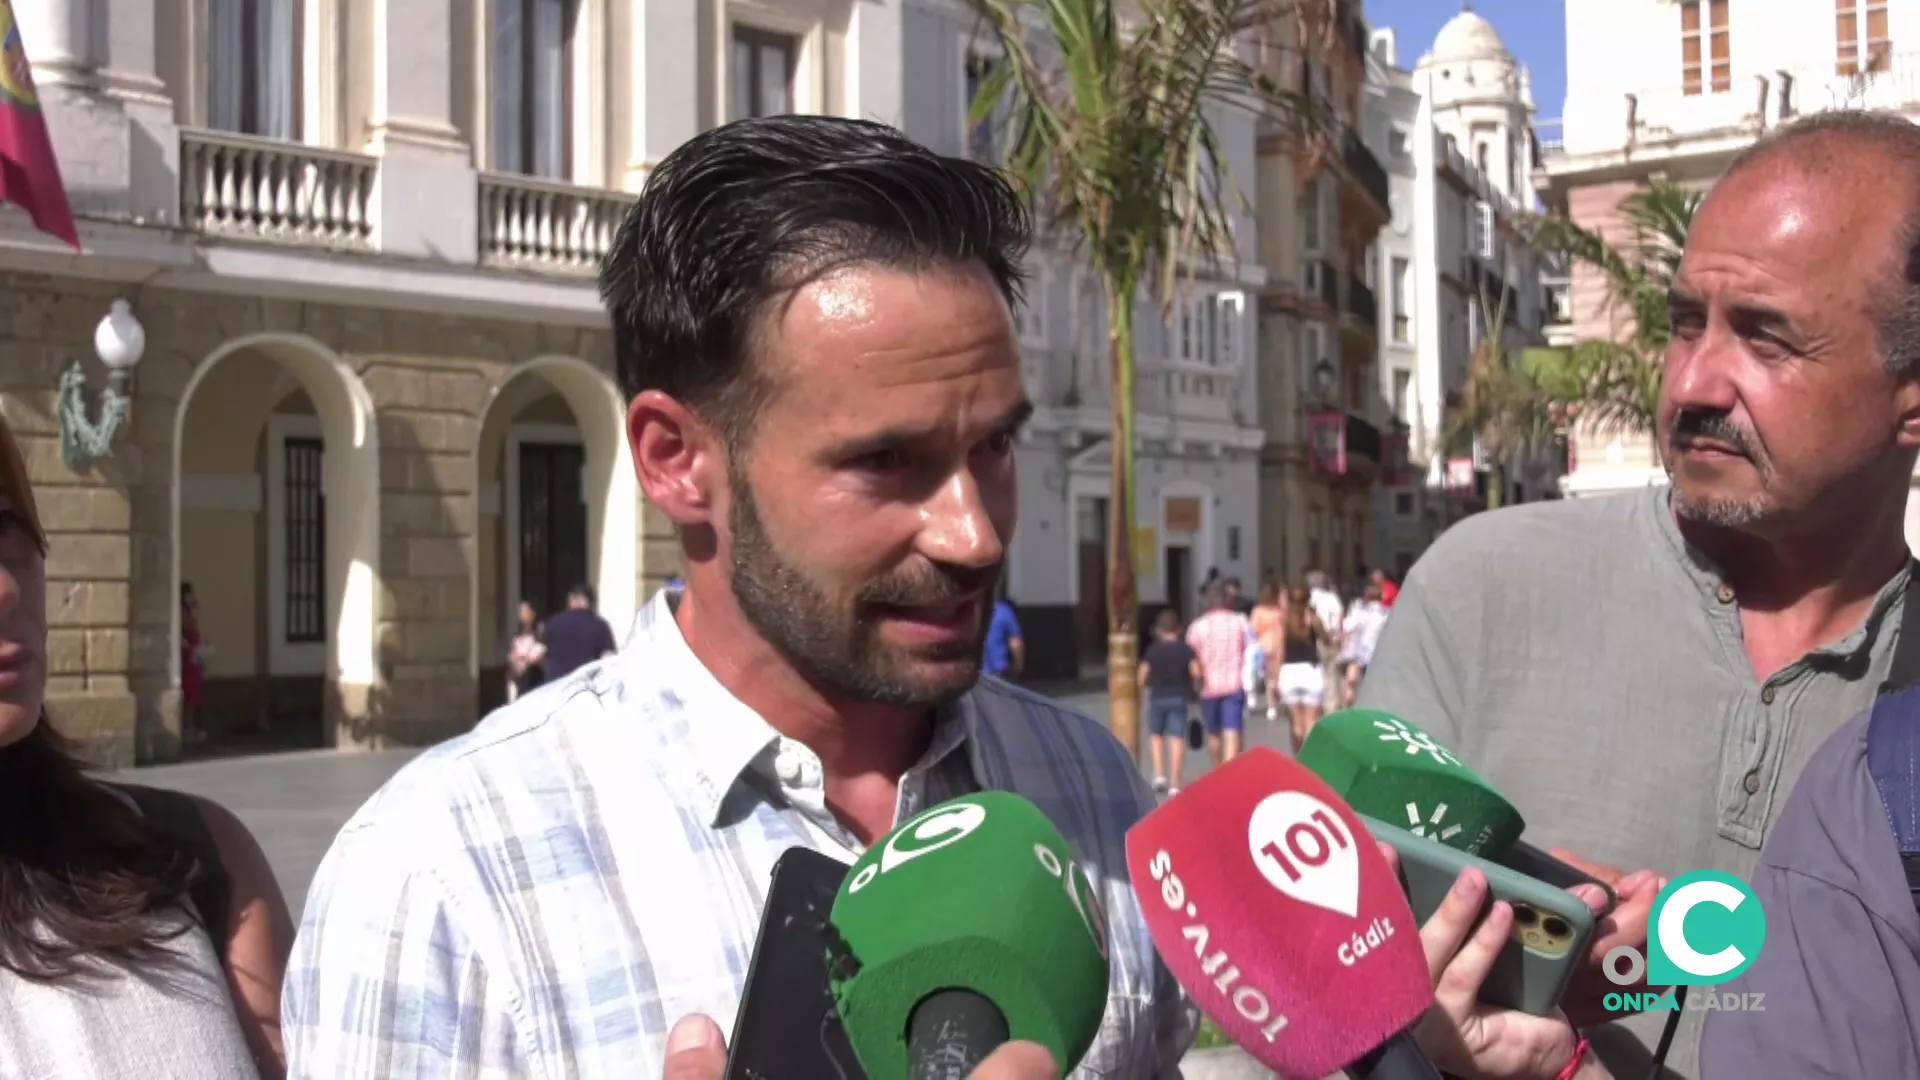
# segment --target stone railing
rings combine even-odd
[[[180,166],[182,223],[205,234],[336,249],[366,249],[372,247],[372,206],[377,158],[272,139],[195,129],[181,129]]]
[[[1242,373],[1238,367],[1220,367],[1200,362],[1140,358],[1136,370],[1136,410],[1142,415],[1157,415],[1174,419],[1228,424],[1236,422],[1235,409]]]
[[[1871,72],[1843,75],[1831,60],[1805,67],[1751,71],[1730,78],[1721,90],[1707,84],[1692,92],[1672,84],[1616,94],[1598,93],[1570,100],[1563,149],[1568,154],[1609,153],[1632,147],[1654,146],[1725,135],[1753,136],[1805,114],[1847,108],[1895,111],[1910,114],[1920,110],[1920,53],[1879,56]]]
[[[611,248],[616,231],[637,197],[630,194],[523,176],[483,172],[479,179],[479,247],[483,264],[573,274],[594,274]]]

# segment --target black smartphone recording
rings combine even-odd
[[[795,847],[784,852],[775,863],[763,916],[729,1046],[726,1080],[866,1080],[840,1022],[828,982],[829,955],[839,943],[828,922],[833,903],[850,866],[811,849]]]

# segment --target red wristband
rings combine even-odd
[[[1573,1050],[1572,1057],[1558,1075],[1556,1080],[1573,1080],[1584,1060],[1590,1046],[1588,1038],[1580,1037]]]

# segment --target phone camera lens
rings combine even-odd
[[[1571,927],[1563,920],[1555,916],[1548,916],[1542,923],[1543,929],[1549,934],[1556,937],[1570,936]]]
[[[1523,905],[1515,905],[1513,910],[1516,925],[1525,926],[1532,926],[1537,918],[1537,914],[1531,907]]]

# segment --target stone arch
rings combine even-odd
[[[340,705],[350,714],[365,705],[380,677],[379,638],[380,598],[380,447],[372,400],[356,373],[328,346],[304,334],[267,332],[243,336],[224,343],[197,363],[175,407],[172,450],[171,576],[175,598],[184,578],[183,532],[187,506],[189,416],[207,378],[237,362],[235,356],[254,355],[274,361],[279,376],[271,393],[292,389],[306,395],[321,440],[320,487],[326,502],[323,531],[324,609],[325,636],[319,647],[317,671],[339,696]],[[275,503],[272,482],[256,472],[251,495],[242,484],[210,496],[240,504],[251,502],[256,513]],[[180,686],[180,610],[175,601],[170,622],[169,672],[171,686]],[[274,414],[271,401],[262,401],[261,423],[271,430]],[[338,741],[331,723],[320,734],[327,745]]]
[[[472,526],[478,552],[489,511],[506,517],[514,498],[503,480],[499,506],[485,506],[490,447],[506,450],[508,433],[522,405],[511,392],[526,380],[535,380],[564,403],[578,429],[584,460],[583,493],[586,501],[587,577],[597,592],[598,610],[622,640],[639,607],[639,489],[626,436],[626,409],[619,390],[607,374],[575,356],[545,355],[516,364],[496,382],[476,424],[472,459],[473,475]],[[504,618],[499,604],[483,604],[483,559],[477,555],[470,563],[470,674],[478,680],[482,670],[499,660],[482,646],[486,623]],[[501,594],[499,602],[516,604],[520,598]]]

